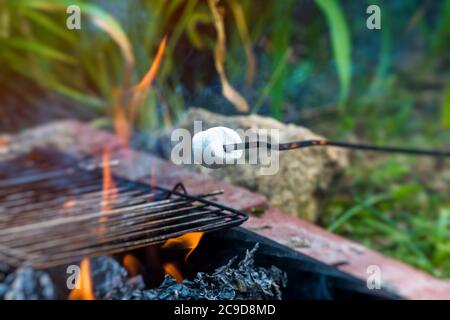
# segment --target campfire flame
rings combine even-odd
[[[178,269],[175,263],[169,263],[171,262],[163,264],[163,268],[164,272],[169,275],[176,279],[177,282],[180,283],[183,281],[183,277],[181,273]]]
[[[90,258],[83,258],[80,265],[80,275],[79,288],[76,288],[71,291],[68,298],[70,300],[95,300],[95,296],[93,288],[93,282],[91,273],[90,262]]]
[[[189,250],[184,259],[184,260],[187,264],[187,260],[191,254],[197,247],[201,240],[204,232],[189,232],[177,238],[173,238],[168,240],[163,244],[162,248],[177,249],[177,250],[182,249],[187,249]]]
[[[131,136],[134,123],[138,109],[143,103],[154,80],[162,62],[167,43],[167,36],[165,36],[160,43],[155,57],[150,67],[145,75],[138,84],[130,89],[128,88],[116,90],[115,94],[116,100],[114,108],[114,124],[115,130],[119,138],[120,143],[123,147],[127,147]]]
[[[102,198],[102,213],[106,214],[106,213],[110,211],[118,195],[118,191],[113,178],[110,164],[111,154],[111,150],[108,148],[104,150],[102,158],[103,174]],[[102,222],[107,220],[103,219]]]
[[[131,125],[128,120],[126,112],[122,106],[118,105],[119,106],[114,107],[113,114],[113,122],[116,134],[117,134],[121,147],[126,148],[128,147],[128,142],[131,135],[132,130]],[[116,91],[115,95],[120,97],[121,93],[116,93],[120,91]]]
[[[103,215],[110,211],[118,195],[118,191],[113,178],[110,164],[111,154],[111,150],[107,148],[103,151],[102,160],[103,174],[102,197],[101,207]],[[79,288],[71,291],[69,295],[69,300],[94,300],[95,298],[93,288],[93,284],[90,266],[91,262],[90,258],[86,257],[82,259],[80,266],[80,277]],[[71,208],[76,204],[75,200],[69,200],[64,205],[65,208]],[[102,216],[99,222],[103,222],[107,221],[107,217]],[[105,227],[101,226],[98,232],[103,232]]]
[[[192,252],[197,248],[204,233],[202,232],[191,232],[176,238],[169,239],[163,244],[162,248],[165,249],[188,250],[184,260],[187,264],[187,261]],[[183,277],[181,272],[175,263],[168,262],[163,265],[163,268],[166,274],[168,274],[177,280],[177,282],[183,282]]]
[[[143,269],[142,265],[139,261],[134,255],[130,254],[126,254],[123,258],[123,265],[127,271],[129,275],[129,276],[134,277],[140,274]]]
[[[165,36],[161,42],[155,57],[148,71],[138,84],[130,89],[126,88],[116,90],[115,95],[116,99],[113,111],[114,125],[116,133],[119,137],[119,142],[122,147],[128,147],[131,136],[136,115],[139,107],[144,101],[160,67],[167,43],[167,36]],[[106,213],[110,211],[118,195],[118,191],[113,179],[110,164],[111,151],[108,147],[103,153],[102,161],[103,165],[102,211],[102,213]],[[80,288],[72,290],[69,296],[69,300],[82,299],[90,300],[95,298],[90,267],[90,259],[86,257],[81,261],[81,271]],[[170,239],[164,243],[163,248],[183,249],[187,249],[188,251],[185,257],[185,262],[196,247],[197,247],[203,234],[202,232],[193,232],[174,239]],[[123,259],[123,264],[130,276],[135,276],[141,273],[142,266],[136,257],[130,254],[126,254]],[[180,283],[184,278],[175,263],[168,262],[162,265],[165,272],[173,277]],[[106,221],[106,217],[102,217],[100,221],[102,222]],[[152,183],[156,175],[152,174]]]
[[[10,138],[9,138],[5,135],[0,135],[0,152],[6,152],[8,150],[10,143]]]
[[[185,257],[185,261],[187,264],[187,261],[190,255],[195,249],[198,245],[204,233],[202,232],[192,232],[183,235],[179,237],[170,239],[165,242],[162,247],[163,248],[178,249],[188,249],[188,252]]]
[[[76,203],[76,200],[72,198],[72,199],[67,200],[63,205],[63,208],[66,209],[70,209],[74,207]]]

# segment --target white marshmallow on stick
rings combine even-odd
[[[226,127],[214,127],[195,134],[192,140],[192,146],[195,163],[200,164],[205,167],[214,169],[223,167],[234,164],[243,154],[243,150],[237,150],[225,151],[224,147],[225,145],[242,143],[242,139],[236,131]]]
[[[430,156],[439,158],[446,157],[450,158],[450,151],[442,150],[430,150],[414,148],[395,147],[343,142],[320,139],[315,139],[287,142],[279,144],[271,144],[261,141],[255,141],[251,144],[242,146],[242,140],[238,133],[230,128],[222,127],[214,127],[207,130],[195,134],[192,140],[193,151],[195,162],[209,168],[218,168],[234,164],[236,160],[241,158],[245,149],[265,147],[274,150],[281,151],[285,151],[311,147],[320,147],[329,146],[348,149],[392,153],[400,153],[412,155]],[[224,146],[231,145],[238,145],[241,144],[237,150],[226,151]]]

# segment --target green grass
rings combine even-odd
[[[353,152],[351,156],[351,164],[323,200],[322,216],[320,223],[330,231],[343,235],[388,255],[422,269],[435,276],[445,278],[450,277],[450,188],[450,167],[448,161],[441,162],[433,159],[398,155],[382,155]],[[357,139],[361,141],[393,145],[405,145],[426,148],[449,148],[450,132],[443,130],[434,124],[439,123],[440,112],[438,108],[433,110],[413,109],[410,102],[418,96],[404,87],[401,82],[397,83],[384,98],[379,98],[378,103],[367,105],[358,102],[347,111],[352,115],[354,126],[342,129],[340,124],[333,121],[322,121],[317,130],[321,132],[341,132],[340,139]]]
[[[354,187],[351,199],[345,197],[337,189],[331,199],[327,199],[326,214],[322,222],[331,231],[341,234],[398,259],[420,268],[438,277],[450,277],[450,248],[448,244],[450,240],[450,203],[447,196],[442,193],[432,192],[419,183],[413,182],[401,182],[394,175],[384,180],[383,188],[373,181],[370,176],[365,176],[366,180],[361,184]],[[372,172],[373,176],[386,174],[380,170],[397,170],[398,163],[394,163],[382,166]],[[347,173],[350,177],[368,169],[360,166]]]
[[[443,96],[442,107],[442,117],[441,115],[442,123],[444,128],[449,129],[450,127],[450,77],[448,81],[447,79],[447,82]]]
[[[331,41],[334,54],[334,58],[340,81],[341,90],[340,93],[340,103],[344,105],[349,94],[351,78],[351,42],[350,33],[343,10],[338,0],[316,0],[316,2],[324,13],[327,19],[331,36]]]

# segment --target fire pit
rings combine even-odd
[[[247,219],[246,213],[221,204],[225,196],[237,196],[222,190],[205,189],[206,183],[194,191],[170,179],[158,181],[150,170],[134,179],[111,173],[120,172],[122,160],[136,164],[138,159],[130,149],[116,148],[112,142],[97,144],[57,144],[58,140],[67,141],[67,127],[58,125],[41,128],[18,137],[17,143],[11,142],[9,153],[0,164],[0,200],[2,204],[0,243],[2,260],[0,297],[10,299],[272,299],[399,298],[395,294],[382,290],[369,290],[365,282],[339,270],[237,226]],[[136,174],[148,163],[138,166],[125,166]],[[78,269],[77,277],[71,277],[71,270]],[[186,180],[186,176],[179,176],[180,181]],[[103,137],[100,131],[96,138]],[[29,144],[23,144],[25,137]]]
[[[114,144],[110,137],[97,130],[89,141],[67,132],[67,128],[77,131],[77,123],[68,126],[61,123],[39,128],[11,138],[0,164],[0,201],[2,205],[0,243],[2,259],[0,297],[9,299],[282,299],[399,298],[383,290],[369,291],[365,282],[247,230],[236,227],[247,219],[245,212],[220,204],[236,197],[238,207],[256,207],[260,199],[246,195],[244,190],[241,194],[223,184],[224,189],[210,186],[208,181],[189,181],[189,171],[171,177],[171,171],[163,172],[167,179],[160,179],[161,175],[152,175],[152,164],[139,160],[139,154]],[[76,277],[71,277],[71,270],[79,270]],[[77,144],[66,140],[75,137]]]

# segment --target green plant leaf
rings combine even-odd
[[[443,127],[447,129],[450,128],[450,79],[449,79],[444,90],[444,93],[442,105],[442,121]]]
[[[204,46],[204,41],[203,36],[197,29],[198,26],[202,24],[210,24],[212,21],[211,16],[206,12],[194,12],[189,18],[186,28],[186,33],[190,40],[193,45],[198,49],[202,49]]]
[[[366,208],[387,200],[389,200],[393,197],[389,194],[380,194],[378,195],[374,195],[366,199],[361,203],[354,206],[345,212],[341,214],[339,218],[326,229],[329,231],[334,232],[343,224]]]
[[[344,104],[348,96],[351,78],[351,42],[349,29],[345,19],[344,13],[338,0],[315,0],[315,1],[324,13],[327,19],[331,36],[331,40],[339,78],[340,80],[340,102]]]
[[[293,9],[296,3],[292,0],[285,0],[283,1],[277,1],[273,9],[275,17],[280,17],[284,15],[285,19],[275,19],[271,32],[271,37],[273,48],[272,64],[274,69],[271,80],[275,80],[273,83],[269,83],[272,102],[272,116],[276,119],[281,120],[283,113],[282,107],[285,96],[285,89],[288,77],[287,74],[289,70],[286,68],[288,60],[290,40],[293,28]]]
[[[32,21],[38,26],[41,27],[47,31],[61,39],[73,44],[76,40],[75,34],[63,27],[48,16],[36,10],[29,9],[27,10],[23,10],[24,15]]]
[[[23,50],[27,52],[41,56],[45,58],[59,61],[69,63],[75,63],[75,59],[72,57],[54,48],[48,46],[38,41],[16,37],[8,41],[8,46],[17,49]]]
[[[265,87],[261,90],[261,93],[258,99],[255,103],[252,109],[252,113],[258,113],[259,109],[260,109],[274,87],[281,77],[287,65],[288,58],[289,54],[289,50],[287,49],[284,54],[282,58],[278,63],[278,64],[275,69],[272,73],[269,81]]]
[[[99,7],[94,5],[89,4],[81,5],[81,11],[85,13],[89,16],[93,23],[108,34],[120,48],[123,56],[128,68],[132,68],[134,65],[134,56],[131,44],[129,40],[121,26],[116,19],[106,12]]]
[[[57,11],[66,10],[67,6],[72,5],[79,5],[81,13],[82,13],[89,17],[92,22],[98,27],[109,35],[111,38],[120,48],[128,69],[131,69],[134,65],[134,56],[131,44],[123,29],[117,20],[111,15],[98,6],[94,4],[85,3],[84,1],[70,0],[59,0],[55,1],[37,0],[23,0],[17,2],[23,5],[31,8],[40,9],[46,11]]]
[[[49,80],[47,84],[48,87],[56,92],[68,97],[83,104],[83,105],[90,106],[97,109],[101,110],[105,106],[105,102],[99,98],[94,96],[88,95],[71,88],[63,85],[55,81]]]

